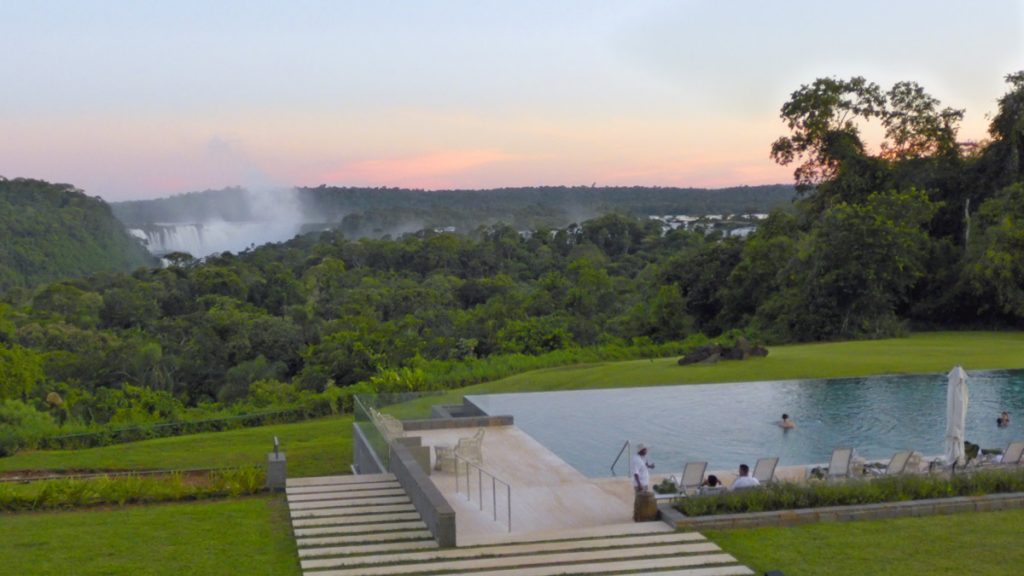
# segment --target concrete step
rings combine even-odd
[[[583,539],[588,538],[661,533],[670,533],[675,530],[663,522],[646,522],[642,523],[616,524],[575,529],[513,533],[484,534],[460,537],[459,546],[497,545],[517,543]]]
[[[323,508],[350,507],[355,506],[371,506],[380,505],[401,504],[410,502],[409,498],[403,494],[399,496],[394,496],[363,498],[353,498],[297,502],[289,503],[289,506],[292,511],[301,510],[309,510]]]
[[[349,535],[379,533],[386,533],[395,531],[416,530],[426,529],[426,524],[421,520],[410,521],[384,522],[379,523],[348,525],[326,526],[306,528],[298,528],[293,530],[296,537]]]
[[[388,483],[382,483],[371,486],[375,487],[371,489],[347,490],[342,491],[332,490],[324,490],[319,487],[312,487],[296,489],[294,490],[304,490],[307,492],[295,492],[289,491],[287,495],[287,501],[292,502],[311,501],[315,500],[339,498],[354,498],[401,495],[406,493],[399,485]],[[377,488],[377,486],[382,486],[382,488]]]
[[[392,482],[396,481],[396,477],[392,474],[368,474],[364,475],[347,475],[295,478],[289,478],[286,482],[286,487],[328,486],[354,484],[366,484],[382,482]]]
[[[380,514],[367,514],[351,516],[341,516],[319,517],[296,519],[291,520],[293,528],[302,528],[318,526],[339,525],[374,525],[382,523],[404,521],[421,520],[418,512],[398,512],[400,513]]]
[[[664,559],[624,561],[595,564],[579,564],[483,571],[468,573],[474,576],[561,576],[566,574],[581,575],[592,574],[630,576],[653,576],[657,575],[688,576],[747,576],[755,574],[752,570],[743,566],[700,566],[691,564],[692,556],[678,560],[670,558]],[[468,576],[467,572],[458,575],[446,574],[442,576]],[[667,572],[658,570],[661,568],[678,568]],[[689,568],[684,568],[680,566],[694,566]]]
[[[589,563],[621,560],[631,562],[641,559],[652,559],[662,556],[668,556],[683,563],[658,566],[667,568],[736,562],[728,554],[701,554],[720,549],[712,543],[691,544],[679,544],[573,552],[448,560],[429,563],[398,564],[386,566],[362,566],[340,570],[331,570],[318,576],[377,576],[405,574],[414,574],[426,571],[461,571],[557,564]],[[303,571],[353,565],[358,558],[331,558],[333,559],[304,560],[299,563]],[[569,573],[575,573],[574,566]]]
[[[415,507],[410,503],[404,504],[361,506],[337,507],[309,510],[292,510],[291,515],[292,519],[303,518],[338,516],[369,515],[390,513],[407,512],[415,511]]]
[[[435,550],[426,552],[415,552],[345,558],[331,566],[363,565],[408,562],[425,562],[494,556],[513,556],[617,548],[700,542],[704,547],[693,548],[692,552],[716,552],[721,550],[715,545],[708,542],[698,533],[691,532],[603,539],[519,544],[515,545]],[[329,554],[320,553],[303,556],[300,550],[300,557],[325,556]]]
[[[338,546],[303,548],[298,551],[299,559],[341,556],[349,556],[359,554],[377,554],[383,552],[406,552],[410,550],[417,550],[438,549],[438,544],[434,539],[422,540],[369,544],[361,544],[346,546]],[[377,559],[381,556],[373,556]]]
[[[286,487],[286,495],[292,495],[325,492],[351,492],[395,488],[401,488],[401,484],[396,481],[383,481],[376,482],[349,484],[340,484],[318,485]]]
[[[744,566],[737,565],[733,566],[705,567],[688,569],[664,571],[652,572],[646,572],[644,576],[746,576],[755,574],[752,570]],[[635,572],[627,576],[637,576]]]
[[[296,543],[299,548],[323,546],[333,546],[363,543],[369,543],[416,540],[434,538],[429,530],[420,530],[404,530],[383,532],[313,537],[296,537]]]

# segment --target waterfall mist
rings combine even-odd
[[[205,207],[204,214],[183,215],[188,220],[147,224],[142,228],[132,228],[131,233],[142,240],[153,255],[163,255],[173,252],[186,252],[197,258],[224,252],[238,252],[262,244],[288,240],[300,233],[307,221],[296,189],[263,189],[249,190],[237,189],[218,205]]]

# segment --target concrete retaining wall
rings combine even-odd
[[[456,537],[455,513],[444,497],[432,482],[421,465],[416,453],[416,449],[429,450],[429,447],[408,446],[405,441],[392,443],[390,463],[391,471],[397,478],[423,520],[441,547],[456,547]],[[418,438],[404,439],[415,442]],[[429,451],[427,457],[429,462]]]
[[[763,527],[768,526],[781,527],[820,522],[887,519],[891,518],[1019,509],[1024,508],[1024,492],[973,497],[959,497],[850,506],[844,506],[751,513],[688,517],[666,504],[659,505],[659,513],[663,521],[674,527],[695,530]]]
[[[513,425],[514,421],[512,415],[506,416],[483,416],[467,417],[445,418],[435,418],[416,420],[406,420],[402,421],[405,432],[454,428],[474,428],[498,426],[508,426]]]

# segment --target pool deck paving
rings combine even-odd
[[[483,460],[481,468],[511,486],[512,534],[545,531],[569,530],[590,527],[632,523],[633,493],[628,480],[624,477],[595,480],[587,478],[516,426],[494,426],[487,429],[483,440]],[[456,476],[452,470],[433,470],[430,478],[456,512],[457,524],[457,539],[460,545],[469,545],[494,535],[509,535],[506,519],[507,498],[504,489],[499,485],[496,499],[491,494],[492,485],[485,475],[483,485],[484,511],[480,510],[478,471],[470,470],[471,499],[467,500],[464,467],[460,467],[459,485],[461,493],[456,491]],[[472,436],[474,429],[439,429],[419,432],[423,445],[453,447],[461,437]],[[499,509],[497,522],[492,505],[496,500]]]
[[[513,425],[487,427],[484,438],[482,469],[511,486],[512,498],[512,534],[576,529],[590,527],[632,523],[634,492],[629,477],[588,478],[560,458],[522,430]],[[456,512],[457,522],[457,538],[460,545],[471,545],[496,535],[506,535],[510,533],[505,522],[505,490],[497,483],[497,498],[491,495],[491,481],[483,474],[483,511],[480,504],[479,473],[471,469],[469,481],[473,494],[468,500],[465,494],[466,479],[464,467],[460,467],[459,492],[453,470],[432,470],[430,478]],[[474,429],[450,428],[415,432],[427,447],[454,447],[460,438],[472,436]],[[790,466],[776,469],[776,479],[798,481],[805,477],[806,466]],[[651,478],[653,484],[672,474],[678,477],[683,469],[681,462],[678,470],[659,470]],[[709,471],[728,485],[736,478],[736,471]],[[492,507],[496,501],[498,512],[496,516]]]

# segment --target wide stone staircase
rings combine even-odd
[[[696,532],[675,532],[663,523],[624,524],[554,532],[515,533],[495,536],[490,543],[479,539],[473,547],[439,548],[408,498],[392,474],[289,479],[286,490],[302,572],[308,576],[450,575],[527,576],[642,574],[665,576],[749,576],[755,573]]]

